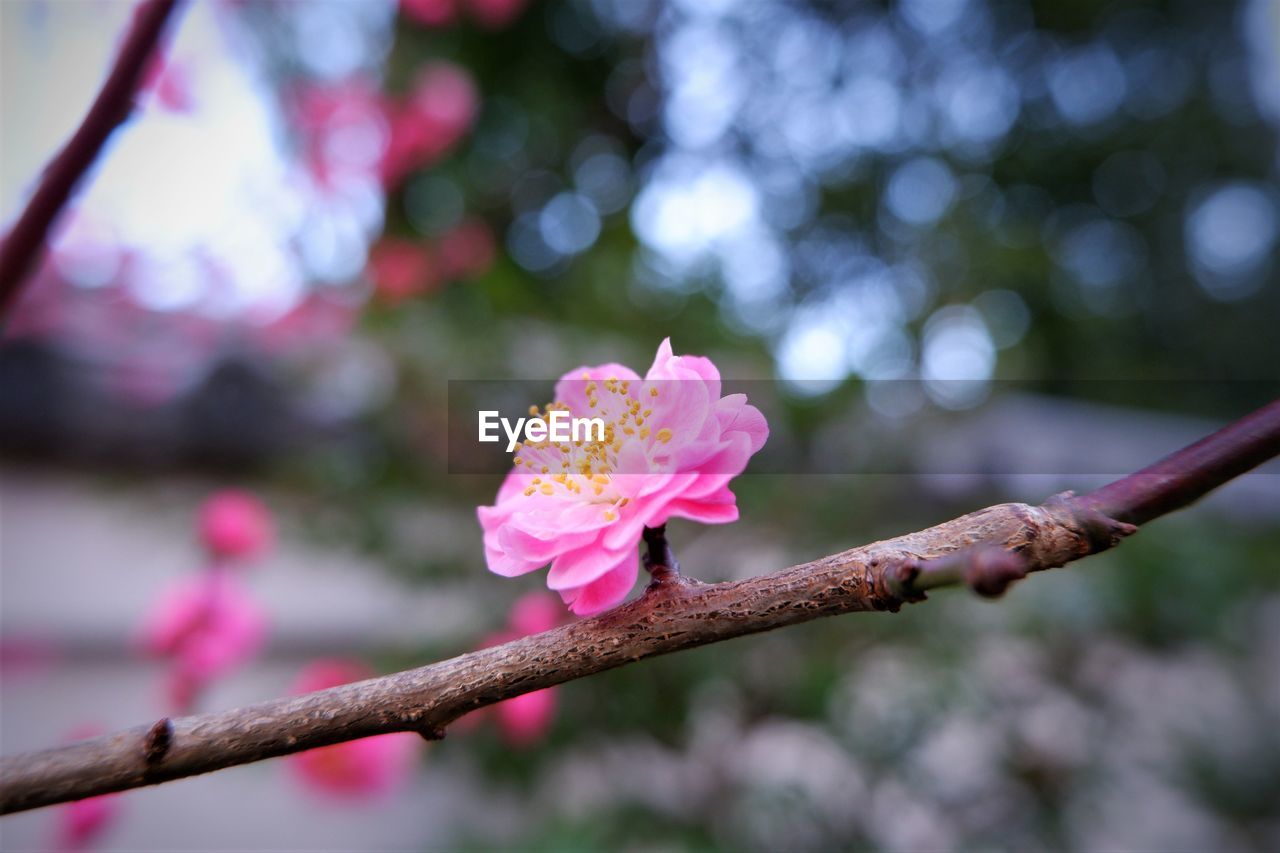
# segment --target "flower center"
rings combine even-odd
[[[640,441],[650,445],[655,440],[665,443],[670,441],[673,433],[667,427],[655,431],[649,422],[652,412],[631,389],[635,380],[621,380],[613,377],[598,382],[584,372],[581,379],[587,411],[577,412],[564,401],[553,401],[542,407],[530,406],[530,418],[548,421],[550,413],[563,410],[572,417],[600,418],[604,423],[603,437],[597,437],[589,430],[587,438],[565,442],[542,441],[516,443],[514,464],[532,477],[524,490],[524,496],[556,496],[611,506],[605,512],[605,520],[616,521],[617,511],[629,502],[619,494],[614,479],[618,473],[618,456],[626,442]],[[646,393],[649,400],[659,397],[659,388],[650,385]]]

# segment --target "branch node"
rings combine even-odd
[[[926,600],[924,591],[915,587],[916,582],[924,563],[914,556],[907,556],[902,559],[887,566],[883,571],[878,573],[877,596],[884,604],[884,608],[890,612],[898,612],[902,603],[914,603]],[[874,577],[880,561],[874,558],[868,565]]]
[[[1066,526],[1079,532],[1083,537],[1088,549],[1087,553],[1095,553],[1115,547],[1124,538],[1139,530],[1136,525],[1115,519],[1076,497],[1073,492],[1068,491],[1053,496],[1044,502],[1043,507]]]
[[[148,731],[144,739],[143,748],[144,763],[149,767],[159,764],[167,754],[172,744],[173,736],[173,726],[170,718],[164,717],[157,721]]]
[[[917,601],[924,598],[925,591],[939,587],[964,584],[978,595],[989,598],[999,598],[1012,583],[1025,577],[1031,568],[1027,560],[1017,552],[989,545],[979,545],[961,549],[933,559],[921,560],[913,558],[886,570],[886,586],[904,601]]]
[[[970,552],[964,570],[964,582],[977,595],[988,598],[1000,598],[1011,584],[1026,577],[1030,568],[1025,559],[1015,552],[999,548],[985,547]]]
[[[426,727],[417,730],[419,735],[425,740],[429,742],[441,741],[445,738],[447,733],[444,727]]]
[[[1088,508],[1077,510],[1076,517],[1080,527],[1084,532],[1093,551],[1105,550],[1115,546],[1124,538],[1135,533],[1139,528],[1135,525],[1114,519],[1095,509]]]

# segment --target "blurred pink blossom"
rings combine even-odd
[[[157,53],[146,68],[141,88],[143,92],[149,93],[161,108],[174,112],[189,112],[194,105],[190,72],[186,64],[172,59],[161,53]]]
[[[502,701],[492,706],[471,712],[454,723],[452,728],[458,731],[467,731],[476,727],[492,714],[503,738],[513,747],[525,748],[542,739],[549,731],[553,723],[557,705],[556,688],[550,687]],[[531,592],[518,599],[509,612],[506,628],[488,635],[480,643],[479,648],[487,648],[551,629],[562,623],[565,616],[563,606],[554,596],[544,592]]]
[[[517,637],[522,637],[543,632],[555,627],[564,621],[563,609],[552,595],[536,591],[525,594],[514,603],[508,616],[508,625]]]
[[[368,274],[379,298],[390,304],[395,304],[407,298],[438,289],[440,282],[436,266],[428,249],[420,241],[384,236],[370,251]]]
[[[258,555],[270,546],[274,538],[274,527],[271,514],[262,501],[252,494],[241,490],[227,489],[215,493],[204,502],[198,513],[198,525],[201,542],[207,551],[216,558],[233,559],[247,559]]]
[[[464,0],[412,0],[401,0],[400,7],[404,15],[420,25],[427,27],[446,27],[457,23],[461,6],[465,5],[470,17],[483,27],[489,29],[501,29],[511,24],[521,13],[527,5],[527,0]]]
[[[470,14],[481,26],[490,29],[501,29],[511,24],[523,12],[528,0],[467,0]]]
[[[322,293],[310,292],[289,311],[260,326],[262,332],[261,343],[265,351],[275,353],[317,351],[330,351],[335,342],[343,340],[350,334],[358,319],[359,306],[356,300]]]
[[[170,705],[179,712],[190,710],[199,692],[215,679],[224,676],[255,656],[263,644],[267,630],[267,619],[262,611],[243,589],[234,574],[215,568],[175,583],[162,594],[144,621],[140,636],[141,647],[148,653],[172,661],[168,686]]]
[[[400,7],[403,14],[419,24],[428,27],[442,27],[451,24],[455,21],[458,10],[458,0],[401,0]]]
[[[312,175],[321,187],[340,185],[347,177],[363,178],[378,173],[386,156],[389,132],[389,102],[372,79],[356,76],[336,83],[303,87],[293,93],[291,99],[292,117],[306,146],[305,159]]]
[[[766,441],[769,428],[762,414],[741,393],[722,397],[719,370],[704,356],[674,356],[669,340],[664,340],[644,380],[617,363],[573,370],[557,382],[554,408],[567,411],[571,417],[600,417],[606,422],[605,440],[558,444],[546,441],[526,444],[516,452],[516,466],[500,488],[495,505],[478,507],[488,569],[503,576],[518,576],[552,564],[546,581],[578,615],[595,614],[625,599],[638,577],[638,545],[645,527],[657,526],[676,516],[706,523],[725,523],[737,520],[736,498],[728,485]]]
[[[118,794],[108,794],[76,801],[58,807],[56,819],[56,848],[67,853],[90,850],[100,841],[118,818],[121,806]],[[82,726],[73,733],[69,740],[76,741],[100,735],[104,729],[97,726]]]
[[[404,97],[387,96],[370,78],[359,76],[326,85],[304,87],[291,96],[293,121],[305,143],[305,160],[317,184],[326,187],[339,186],[350,176],[358,179],[377,174],[388,189],[397,185],[412,172],[436,162],[463,138],[473,124],[480,106],[480,95],[470,74],[459,66],[441,59],[425,63],[418,69],[412,88]]]
[[[523,748],[539,741],[548,733],[553,723],[557,705],[556,688],[546,688],[505,700],[497,704],[495,708],[499,729],[506,741],[513,746]]]
[[[404,784],[408,779],[423,743],[418,734],[398,733],[371,737],[306,751],[289,757],[290,765],[304,784],[323,793],[343,798],[363,799],[385,793]],[[295,680],[292,693],[299,694],[321,690],[372,677],[374,673],[360,661],[345,659],[319,659],[307,665]]]
[[[514,746],[526,747],[542,739],[552,727],[557,705],[556,688],[552,687],[521,695],[498,703],[495,709],[499,728],[505,739]],[[543,632],[555,627],[563,621],[563,609],[552,595],[540,592],[532,592],[523,596],[515,602],[508,616],[510,635],[499,642]]]
[[[450,150],[469,130],[479,110],[479,93],[471,76],[462,68],[452,63],[438,60],[426,63],[419,69],[412,90],[402,102],[390,104],[387,109],[390,126],[390,137],[383,165],[383,182],[389,187],[399,184],[408,174],[434,162]]]
[[[483,219],[469,218],[453,227],[439,238],[438,253],[443,276],[449,280],[469,279],[482,275],[490,269],[494,262],[496,254],[495,240],[490,226]]]

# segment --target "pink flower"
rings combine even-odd
[[[56,823],[57,848],[66,852],[90,850],[102,838],[116,820],[120,810],[120,802],[117,794],[108,794],[75,801],[58,808]],[[81,726],[73,734],[69,740],[76,741],[93,737],[103,733],[99,726]]]
[[[387,734],[323,747],[291,756],[289,762],[303,783],[321,792],[347,798],[365,798],[387,792],[402,784],[407,780],[421,747],[421,738],[414,734]],[[297,694],[313,692],[372,677],[374,673],[359,661],[343,659],[321,659],[308,664],[295,680],[293,692]]]
[[[198,522],[201,541],[208,552],[216,558],[249,558],[261,552],[271,544],[275,534],[270,513],[258,498],[247,492],[229,489],[215,493],[200,507]]]
[[[410,297],[436,289],[439,283],[436,265],[427,249],[418,241],[385,237],[372,248],[369,261],[368,274],[380,298],[391,305]]]
[[[179,711],[189,710],[200,691],[215,679],[229,673],[256,655],[266,637],[266,617],[230,573],[214,569],[177,582],[162,594],[145,620],[139,639],[146,653],[172,661],[169,684],[170,703]]]
[[[488,568],[499,575],[517,576],[551,564],[547,582],[578,615],[595,614],[625,599],[638,575],[638,545],[644,528],[679,517],[707,523],[726,523],[738,519],[736,500],[728,485],[766,441],[769,431],[763,415],[740,394],[720,397],[720,373],[705,356],[674,356],[669,340],[664,340],[644,381],[626,366],[610,364],[570,371],[556,385],[556,400],[538,417],[549,418],[552,412],[565,411],[572,417],[599,417],[605,421],[604,440],[558,443],[543,441],[525,445],[516,451],[516,466],[500,488],[495,506],[478,508]]]

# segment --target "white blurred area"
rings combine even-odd
[[[383,195],[376,171],[376,151],[359,159],[367,140],[348,139],[353,165],[336,180],[320,180],[301,157],[280,110],[278,70],[266,63],[235,3],[184,3],[172,22],[163,64],[155,68],[132,119],[110,139],[96,168],[60,227],[53,245],[56,272],[79,288],[94,289],[119,280],[141,307],[157,312],[190,312],[213,318],[272,322],[298,305],[312,283],[333,284],[354,281],[365,265],[368,244],[382,231]],[[0,222],[12,223],[50,157],[75,129],[95,95],[133,13],[133,3],[74,0],[8,0],[0,6],[2,128],[0,138]],[[380,70],[395,4],[373,0],[359,3],[279,4],[279,38],[293,37],[302,71],[319,79]]]

